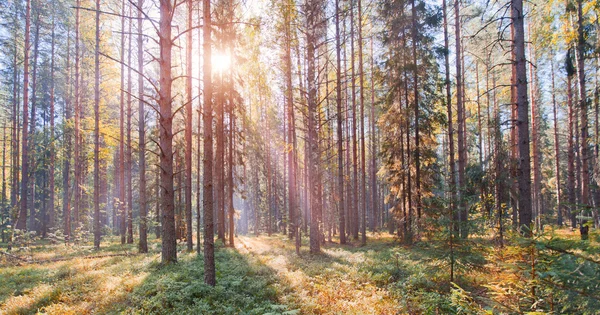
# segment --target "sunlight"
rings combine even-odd
[[[230,69],[229,68],[231,64],[231,59],[229,54],[225,53],[215,52],[215,53],[212,57],[212,64],[214,71],[221,73],[228,69]]]

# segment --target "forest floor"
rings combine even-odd
[[[116,238],[106,239],[100,252],[86,246],[40,243],[29,247],[29,251],[11,253],[37,262],[16,261],[3,254],[0,258],[0,314],[268,314],[427,314],[446,313],[445,309],[452,303],[453,287],[448,278],[447,258],[439,248],[423,242],[410,247],[402,246],[395,237],[386,233],[369,235],[368,244],[361,247],[358,241],[347,245],[328,243],[323,246],[321,255],[310,255],[305,238],[300,256],[295,254],[294,243],[282,235],[237,237],[235,248],[219,246],[216,252],[217,286],[213,289],[203,284],[203,260],[195,252],[187,253],[181,243],[177,264],[166,266],[160,265],[159,240],[153,239],[150,243],[150,253],[138,255],[134,244],[121,245]],[[485,284],[507,273],[494,267],[493,252],[481,256],[477,268],[465,268],[456,282],[462,287],[458,293],[466,292],[472,296],[485,296]]]

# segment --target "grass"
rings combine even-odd
[[[310,255],[306,238],[299,256],[295,254],[294,244],[283,235],[263,236],[241,236],[236,239],[236,248],[220,247],[216,250],[217,286],[213,288],[203,284],[203,258],[195,253],[187,253],[182,243],[176,264],[164,266],[160,264],[160,240],[151,240],[149,254],[94,258],[88,256],[121,253],[136,253],[135,245],[121,246],[116,238],[108,238],[100,251],[95,251],[89,246],[70,246],[42,243],[32,246],[25,254],[37,261],[61,257],[69,259],[53,262],[25,264],[17,267],[0,260],[0,314],[270,314],[425,314],[480,313],[484,308],[491,309],[489,283],[493,281],[519,281],[512,269],[502,267],[497,261],[503,254],[497,250],[490,250],[490,240],[474,239],[480,255],[460,269],[456,287],[450,283],[447,250],[434,241],[418,243],[410,247],[401,246],[389,233],[370,234],[367,245],[326,243],[319,255]],[[558,234],[568,240],[575,237],[572,232],[561,230]]]

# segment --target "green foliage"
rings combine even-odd
[[[203,279],[203,261],[202,256],[173,265],[153,267],[151,275],[135,290],[130,298],[130,303],[135,306],[133,312],[143,314],[171,314],[175,313],[200,314],[280,314],[287,311],[287,307],[276,303],[277,292],[272,285],[277,279],[275,274],[269,267],[251,262],[238,252],[230,249],[224,249],[216,251],[217,271],[217,285],[213,288],[204,284]]]

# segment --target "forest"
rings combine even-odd
[[[0,0],[0,314],[600,314],[600,0]]]

